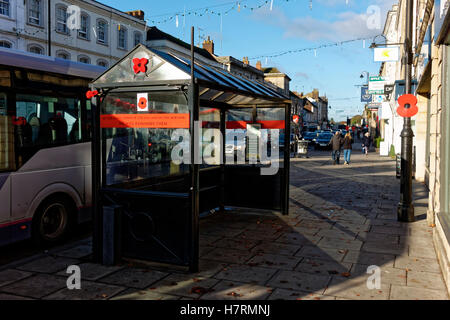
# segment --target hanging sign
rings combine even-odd
[[[368,93],[368,87],[366,86],[362,86],[361,89],[361,102],[372,102],[372,95]]]
[[[399,59],[399,47],[384,47],[382,48],[375,48],[374,51],[374,61],[377,62],[381,62],[398,61]]]
[[[399,106],[397,110],[398,115],[402,117],[412,117],[418,113],[417,100],[417,99],[414,95],[410,94],[404,94],[398,98],[398,102]],[[409,104],[410,106],[409,108],[405,108],[405,104]]]
[[[385,96],[383,95],[374,95],[372,96],[373,98],[372,102],[377,103],[381,103],[385,101]]]
[[[378,76],[371,76],[370,78],[369,76],[369,81],[368,94],[384,94],[384,87],[386,83],[386,81],[384,77]]]
[[[156,128],[169,129],[173,128],[175,129],[180,128],[189,129],[189,113],[183,113],[155,114],[106,114],[100,116],[100,128]]]
[[[138,93],[137,96],[137,111],[140,112],[148,112],[148,93]]]

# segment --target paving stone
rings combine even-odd
[[[304,246],[301,250],[296,253],[295,256],[304,257],[316,258],[325,259],[338,262],[342,260],[347,251],[348,250],[332,248],[316,246]]]
[[[86,280],[94,281],[106,276],[123,268],[123,266],[106,266],[99,264],[87,262],[88,263],[82,263],[78,265],[80,267],[81,279]],[[65,269],[61,271],[56,274],[63,277],[68,277],[71,275],[67,273]]]
[[[323,291],[326,287],[331,277],[324,275],[315,275],[301,272],[293,271],[281,271],[270,280],[267,285],[274,288],[282,288],[286,289],[299,290],[308,292],[312,292],[323,293]]]
[[[372,265],[392,267],[394,266],[395,255],[373,253],[369,252],[357,251],[349,250],[343,260],[345,262],[361,264],[368,265]]]
[[[143,290],[129,289],[119,293],[110,300],[179,300],[180,298],[181,297],[177,296],[170,295],[154,292],[154,290]],[[184,299],[191,300],[191,299],[184,298]]]
[[[386,266],[379,266],[380,268],[381,284],[387,284],[406,285],[407,275],[406,270],[399,269]],[[368,268],[373,265],[354,264],[353,265],[350,271],[350,278],[360,278],[366,281],[370,276],[374,274],[373,272],[367,274]]]
[[[321,229],[331,229],[335,223],[335,221],[325,221],[322,219],[310,220],[312,219],[303,219],[295,226],[298,227],[302,227],[312,229],[310,228]]]
[[[204,294],[216,284],[220,281],[219,280],[210,278],[198,277],[192,277],[192,275],[178,274],[172,274],[167,277],[161,280],[154,284],[148,289],[157,292],[170,295],[181,296],[197,299]]]
[[[54,273],[59,271],[63,269],[67,269],[67,267],[71,265],[75,265],[79,264],[79,260],[61,257],[46,256],[42,258],[37,259],[16,268],[18,269],[26,271],[44,273]]]
[[[222,227],[224,226],[219,226],[215,225],[214,227],[208,228],[202,228],[202,230],[201,231],[203,235],[208,235],[224,237],[233,237],[237,236],[242,233],[243,230],[239,229],[227,228]]]
[[[436,254],[434,246],[432,247],[425,247],[413,245],[410,245],[409,248],[409,256],[412,257],[417,257],[433,259],[435,260],[436,258]]]
[[[400,256],[396,258],[394,265],[395,268],[408,269],[408,271],[416,271],[431,272],[440,274],[441,272],[438,262],[434,259],[422,258],[418,258],[406,256]]]
[[[259,240],[245,239],[239,237],[237,238],[223,238],[217,241],[213,244],[214,247],[225,248],[244,250],[250,250],[254,247],[260,242]]]
[[[441,290],[437,290],[422,288],[413,287],[405,286],[400,286],[392,285],[391,289],[390,298],[392,300],[447,300],[448,297],[445,291]]]
[[[325,237],[330,238],[334,238],[342,240],[352,240],[356,238],[357,234],[350,231],[343,231],[336,229],[332,229],[328,230],[320,230],[317,234],[317,236]]]
[[[283,255],[264,254],[260,255],[256,255],[246,263],[250,266],[258,266],[266,268],[278,269],[289,270],[293,270],[302,259],[301,257],[287,256]]]
[[[85,257],[91,254],[92,254],[92,246],[90,245],[79,245],[72,248],[58,252],[55,253],[55,255],[62,257],[78,259]]]
[[[252,251],[256,254],[261,254],[268,253],[278,255],[284,255],[293,256],[294,254],[300,250],[301,246],[299,245],[293,245],[281,243],[269,242],[262,242],[262,243],[253,248]]]
[[[403,253],[407,254],[408,248],[408,247],[403,245],[390,243],[388,242],[367,242],[361,247],[361,251],[378,253],[387,254],[398,255],[402,255]]]
[[[247,251],[241,250],[231,249],[217,248],[203,256],[202,258],[209,260],[213,260],[220,261],[228,263],[243,263],[251,258],[254,254]]]
[[[9,294],[0,293],[0,301],[15,300],[33,300],[35,299],[23,297],[15,295]]]
[[[359,240],[343,240],[332,238],[323,237],[318,243],[321,247],[326,247],[340,249],[354,250],[358,250],[362,247],[363,242]]]
[[[443,279],[440,274],[425,272],[407,271],[407,286],[414,287],[432,289],[440,290],[445,291],[446,287]]]
[[[38,274],[13,283],[9,285],[4,286],[0,288],[0,291],[12,294],[26,297],[37,298],[41,298],[54,292],[61,289],[66,287],[66,279],[52,275],[42,274]]]
[[[272,288],[260,285],[244,283],[232,281],[222,280],[216,285],[212,288],[213,290],[200,297],[200,300],[265,300],[269,296],[272,291]]]
[[[390,285],[382,283],[380,289],[369,289],[367,286],[367,279],[356,278],[352,279],[345,278],[341,277],[333,277],[328,287],[323,294],[327,295],[350,299],[355,300],[389,300],[389,291]]]
[[[294,233],[311,235],[312,236],[317,234],[320,230],[321,229],[313,228],[303,227],[297,226],[293,226],[288,228],[283,232],[288,233]]]
[[[0,287],[23,279],[28,277],[32,275],[33,274],[28,272],[12,269],[5,269],[7,270],[0,271]]]
[[[81,281],[81,289],[77,290],[77,289],[70,290],[67,288],[62,289],[43,298],[46,300],[104,300],[108,299],[112,297],[120,292],[125,290],[125,288],[116,286],[109,285],[88,281]]]
[[[289,233],[285,233],[275,240],[275,242],[301,246],[304,245],[313,245],[318,243],[322,238],[321,236],[317,236],[308,234],[301,234],[296,232],[293,232]]]
[[[210,246],[215,242],[224,237],[221,236],[204,234],[202,232],[199,237],[199,244],[202,246]]]
[[[268,268],[263,268],[254,266],[242,265],[230,265],[214,276],[217,279],[234,281],[246,283],[255,283],[263,285],[276,273],[276,270]]]
[[[212,277],[219,272],[223,270],[223,268],[224,268],[229,265],[228,263],[212,260],[207,260],[203,258],[199,259],[199,271],[196,273],[191,274],[196,277]]]
[[[322,295],[323,294],[310,293],[306,292],[283,289],[277,288],[272,293],[269,298],[269,300],[335,300],[335,297]]]
[[[213,250],[215,249],[215,247],[205,246],[199,246],[199,257],[201,257],[207,254]]]
[[[307,273],[327,275],[338,274],[343,272],[347,272],[352,268],[352,263],[339,262],[314,258],[304,258],[301,262],[294,270]]]
[[[152,284],[160,280],[168,275],[168,273],[154,270],[137,268],[127,268],[116,272],[108,276],[102,278],[99,280],[103,283],[111,284],[119,286],[123,286],[141,289],[147,288]]]
[[[240,234],[237,238],[253,240],[258,240],[262,241],[266,240],[274,240],[280,237],[283,233],[281,232],[270,231],[270,232],[261,231],[249,230],[250,231],[245,231]]]

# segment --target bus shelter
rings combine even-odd
[[[105,249],[105,232],[111,228],[104,216],[117,211],[119,217],[117,243],[123,257],[186,266],[191,271],[198,271],[199,216],[210,213],[225,214],[224,207],[235,207],[267,209],[288,214],[289,174],[290,100],[266,83],[241,77],[222,69],[184,58],[171,53],[162,52],[140,44],[93,82],[87,96],[92,97],[93,113],[93,140],[92,147],[94,223],[93,249],[95,259],[100,262]]]

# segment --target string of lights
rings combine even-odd
[[[367,37],[365,38],[359,38],[347,40],[331,43],[321,45],[314,47],[312,47],[297,49],[288,50],[280,52],[250,57],[249,60],[254,60],[264,58],[273,58],[281,56],[288,54],[304,52],[309,51],[314,51],[316,56],[317,50],[320,49],[332,47],[342,46],[349,43],[368,40],[372,39],[372,37]]]
[[[240,1],[229,2],[212,6],[171,13],[152,16],[149,16],[154,18],[152,19],[145,19],[150,23],[154,25],[166,23],[174,20],[174,18],[177,23],[179,17],[191,16],[191,15],[200,17],[206,15],[215,15],[220,17],[225,16],[236,10],[238,13],[242,10],[248,10],[252,11],[257,10],[265,6],[269,6],[272,11],[275,0],[264,0],[258,5],[251,5],[247,4],[250,0],[242,0]],[[216,9],[218,7],[223,7],[226,6],[232,6],[225,10],[221,11]],[[298,0],[276,0],[278,2],[294,2]],[[308,0],[310,1],[310,9],[312,9],[312,0]],[[166,17],[163,19],[153,19],[159,17]]]

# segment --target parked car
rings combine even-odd
[[[303,139],[309,141],[310,143],[314,143],[313,138],[314,140],[317,136],[315,132],[305,132],[303,136]]]
[[[320,134],[316,141],[316,149],[321,148],[327,148],[327,150],[330,146],[328,145],[330,141],[333,136],[331,132],[324,132]]]

